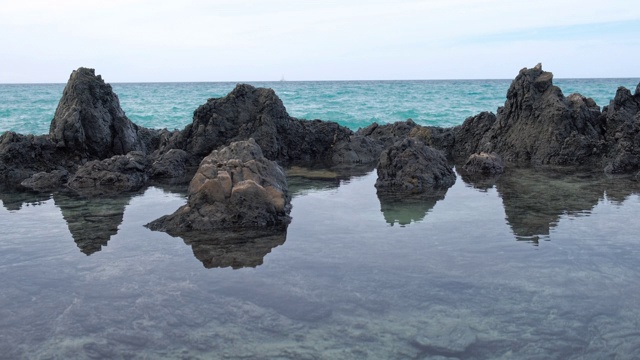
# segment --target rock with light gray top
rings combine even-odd
[[[196,231],[206,231],[218,229],[276,227],[285,226],[290,222],[291,198],[289,194],[285,174],[282,168],[274,162],[265,158],[260,148],[252,138],[246,141],[234,142],[220,150],[215,150],[203,159],[189,186],[188,202],[174,213],[160,218],[146,225],[153,230],[166,231],[173,236]]]

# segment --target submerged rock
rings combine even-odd
[[[438,356],[460,356],[472,345],[477,342],[477,334],[468,326],[461,323],[439,323],[425,328],[416,336],[412,344],[426,354]]]
[[[285,173],[280,166],[264,157],[260,148],[253,139],[246,141],[235,142],[220,150],[215,150],[201,162],[199,169],[189,185],[189,194],[188,203],[171,215],[165,216],[146,225],[151,229],[165,231],[173,235],[194,231],[204,231],[216,229],[270,227],[285,226],[290,222],[291,198],[288,191]]]
[[[406,138],[382,152],[377,168],[378,178],[375,185],[378,191],[389,192],[423,193],[435,188],[448,188],[455,183],[456,176],[453,170],[448,166],[447,161],[443,153],[433,148],[427,146],[421,142],[410,138]]]
[[[93,158],[103,159],[115,155],[123,155],[132,151],[147,151],[138,136],[138,126],[131,122],[120,107],[119,100],[109,84],[106,84],[100,75],[95,76],[95,69],[80,68],[73,71],[65,88],[51,124],[49,134],[51,139],[58,147],[81,153]]]

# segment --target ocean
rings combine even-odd
[[[483,111],[495,111],[504,104],[511,80],[417,80],[413,81],[336,81],[308,82],[261,82],[249,83],[255,86],[272,88],[281,99],[291,116],[303,119],[319,119],[337,122],[354,130],[367,126],[374,122],[387,123],[412,119],[422,125],[449,127],[459,125],[468,117]],[[138,125],[151,128],[181,129],[192,121],[193,111],[208,99],[225,96],[235,87],[236,83],[116,83],[112,85],[127,116]],[[28,134],[46,134],[65,84],[0,84],[0,132],[11,131]],[[576,92],[594,99],[601,107],[609,104],[619,86],[624,86],[634,91],[639,79],[561,79],[555,81],[566,96]]]
[[[640,183],[625,177],[605,177],[600,169],[575,173],[560,169],[536,170],[511,168],[499,178],[478,181],[461,177],[445,193],[425,198],[399,201],[379,198],[375,190],[376,170],[347,174],[296,168],[287,170],[293,208],[291,224],[282,238],[221,243],[213,233],[210,241],[189,241],[145,229],[144,224],[173,211],[186,202],[185,186],[155,185],[133,193],[101,198],[85,198],[62,192],[48,194],[0,190],[0,359],[521,359],[640,359],[640,286],[639,222],[634,221],[640,211]],[[454,126],[480,111],[494,111],[503,104],[510,80],[276,82],[252,84],[275,89],[292,117],[331,120],[354,129],[372,124],[412,119],[422,125]],[[140,126],[181,129],[190,122],[193,111],[211,97],[225,96],[235,83],[152,83],[148,84],[112,84],[128,117]],[[0,130],[45,135],[65,84],[0,84]],[[634,90],[639,79],[559,79],[553,82],[567,95],[576,91],[606,106],[620,85]]]

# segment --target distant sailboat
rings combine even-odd
[[[286,81],[284,76],[283,74],[280,80],[280,82],[285,82]]]

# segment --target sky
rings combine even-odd
[[[72,70],[82,67],[94,68],[108,82],[263,81],[340,80],[473,79],[513,79],[520,69],[540,63],[557,78],[640,77],[640,8],[633,0],[526,0],[372,0],[368,1],[346,0],[291,1],[279,0],[158,0],[0,0],[0,83],[65,83]]]

